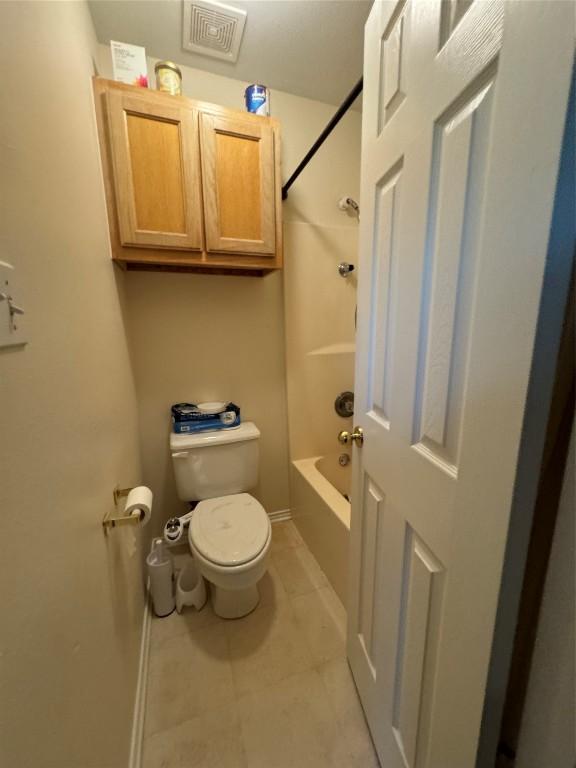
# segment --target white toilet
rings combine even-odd
[[[170,446],[179,498],[188,502],[199,501],[192,513],[188,531],[189,545],[201,573],[211,584],[212,601],[215,613],[224,618],[238,618],[251,612],[259,602],[258,582],[266,571],[268,553],[271,541],[271,527],[269,517],[261,504],[246,491],[254,487],[258,478],[260,432],[252,422],[246,422],[233,429],[193,434],[170,434]]]

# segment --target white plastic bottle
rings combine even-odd
[[[147,564],[154,613],[161,618],[171,614],[175,607],[175,602],[173,582],[173,562],[171,554],[168,550],[162,538],[156,538],[153,542],[151,551],[146,560]]]

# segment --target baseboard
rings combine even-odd
[[[151,626],[151,609],[147,592],[145,602],[142,629],[138,675],[133,718],[130,749],[129,768],[141,768],[142,760],[144,725],[146,702]]]
[[[278,522],[283,521],[290,520],[292,516],[290,509],[283,509],[285,510],[280,510],[268,513],[269,519],[270,517],[271,522]]]

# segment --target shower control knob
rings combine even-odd
[[[340,443],[345,445],[349,444],[353,442],[360,446],[362,445],[364,440],[363,431],[361,427],[355,427],[353,432],[351,433],[345,430],[341,431],[338,435],[338,439]]]
[[[336,398],[334,405],[335,410],[338,415],[344,418],[350,417],[354,415],[354,393],[350,391],[346,391],[339,394]]]
[[[347,277],[354,269],[354,265],[346,262],[341,262],[338,266],[338,270],[339,274],[343,277]]]
[[[350,264],[346,261],[341,261],[338,265],[338,274],[342,277],[348,277],[349,273],[354,271],[354,264]]]

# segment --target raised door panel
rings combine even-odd
[[[177,105],[152,103],[146,96],[127,94],[120,91],[110,91],[107,95],[107,102],[119,230],[122,245],[202,250],[202,218],[198,129],[198,116],[195,110]]]
[[[251,254],[274,255],[276,248],[274,148],[273,128],[266,123],[208,114],[201,114],[201,139],[203,178],[203,189],[207,252],[233,252]]]

